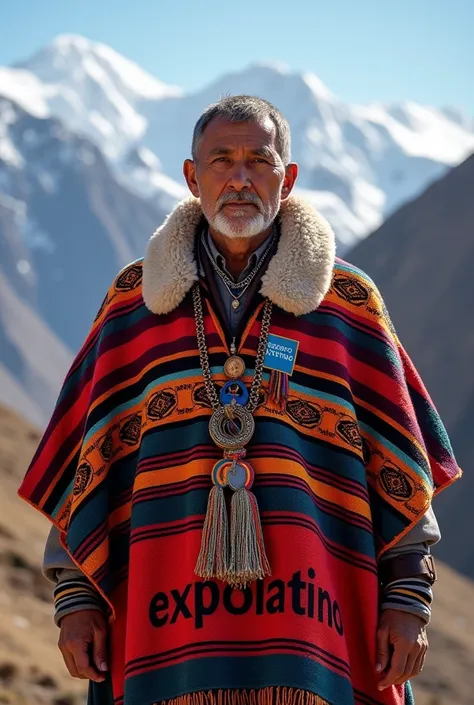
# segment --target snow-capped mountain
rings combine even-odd
[[[52,370],[57,370],[56,391],[60,384],[66,359],[79,348],[111,279],[122,265],[143,254],[148,237],[177,201],[187,193],[181,173],[182,161],[190,155],[192,127],[204,108],[224,94],[256,94],[271,100],[288,117],[292,130],[294,160],[300,164],[298,190],[326,216],[336,230],[340,255],[378,226],[398,205],[414,197],[446,170],[462,161],[474,148],[474,122],[453,108],[438,110],[416,104],[356,106],[342,102],[311,73],[296,73],[281,65],[260,64],[223,77],[202,90],[189,94],[163,83],[105,45],[70,35],[60,37],[29,59],[10,68],[0,68],[0,308],[0,394],[19,399],[23,390],[22,412],[28,406],[34,415],[50,412],[53,392],[30,394],[30,389],[55,389]],[[30,374],[26,352],[32,350],[33,335],[48,342],[39,347],[34,374]]]
[[[34,117],[9,100],[0,99],[1,150],[0,155],[0,267],[17,296],[33,308],[61,340],[72,350],[78,350],[109,285],[121,267],[142,255],[148,238],[169,210],[169,202],[163,209],[158,202],[147,202],[133,194],[116,179],[99,148],[88,139],[71,132],[55,119]]]
[[[0,398],[2,402],[22,413],[26,418],[40,427],[45,425],[54,406],[60,385],[72,361],[72,353],[59,339],[34,309],[18,296],[0,268]]]
[[[282,64],[259,64],[222,77],[204,89],[188,95],[176,87],[166,85],[105,45],[72,35],[64,35],[15,68],[0,69],[0,93],[12,98],[37,115],[58,117],[71,129],[90,137],[107,156],[117,176],[127,188],[148,199],[171,199],[183,196],[182,161],[189,156],[192,127],[203,109],[224,94],[250,93],[265,97],[278,106],[288,118],[292,129],[293,157],[300,165],[299,189],[305,193],[331,222],[339,240],[341,254],[375,228],[398,206],[417,195],[432,181],[467,157],[474,149],[474,122],[454,109],[440,110],[408,102],[398,105],[351,105],[340,100],[312,73],[294,73]],[[136,162],[137,153],[143,165],[130,168],[130,159]]]
[[[113,157],[141,139],[148,126],[142,112],[148,102],[181,95],[180,89],[165,84],[142,70],[139,66],[125,58],[106,45],[88,40],[82,36],[62,35],[28,59],[11,69],[4,69],[0,79],[1,93],[20,103],[27,110],[40,117],[56,116],[72,129],[93,138],[107,155]]]
[[[143,140],[159,156],[163,170],[174,179],[179,178],[182,160],[189,155],[189,145],[193,124],[203,109],[221,95],[245,93],[260,95],[275,104],[289,120],[292,132],[292,153],[300,168],[298,186],[311,198],[333,225],[343,251],[375,228],[391,212],[405,201],[416,196],[430,182],[441,175],[446,169],[459,163],[474,150],[474,122],[451,119],[441,111],[411,103],[395,106],[372,105],[366,106],[349,105],[336,98],[314,74],[297,74],[282,66],[256,65],[238,73],[227,75],[202,91],[176,99],[165,99],[148,105],[148,128]]]
[[[130,189],[141,196],[155,198],[167,210],[186,193],[184,187],[174,182],[161,171],[159,160],[155,155],[143,159],[143,167],[130,169],[128,164],[129,154],[144,150],[140,143],[149,126],[145,115],[148,102],[156,103],[162,99],[181,96],[180,89],[164,84],[104,44],[92,42],[81,36],[63,35],[29,59],[11,68],[0,67],[0,95],[12,100],[33,116],[41,118],[56,117],[70,130],[89,138],[101,149],[119,180]]]

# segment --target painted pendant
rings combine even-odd
[[[212,473],[212,479],[214,484],[224,488],[228,486],[235,491],[245,488],[250,490],[254,481],[254,471],[250,463],[240,460],[235,462],[232,460],[224,459],[218,461],[214,466]]]
[[[245,385],[241,382],[235,380],[231,380],[224,385],[220,392],[220,400],[223,405],[231,404],[234,400],[238,404],[244,406],[246,405],[249,399],[249,393]]]
[[[233,380],[239,379],[245,372],[245,365],[244,361],[238,355],[233,355],[227,359],[224,365],[224,372],[227,378]]]
[[[209,424],[209,431],[212,439],[218,447],[228,450],[236,450],[245,447],[249,442],[254,434],[255,426],[255,422],[251,413],[245,407],[235,403],[222,407],[213,412]]]

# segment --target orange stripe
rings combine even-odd
[[[258,458],[249,460],[258,475],[275,474],[285,476],[296,477],[304,481],[311,490],[318,496],[334,504],[349,509],[371,521],[371,513],[369,505],[362,499],[342,490],[329,485],[321,481],[310,477],[304,467],[295,461],[276,458]],[[167,468],[141,473],[136,477],[134,491],[157,487],[165,488],[166,486],[204,475],[210,475],[214,462],[210,460],[198,459],[180,466]]]

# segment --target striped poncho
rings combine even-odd
[[[434,494],[460,475],[445,430],[414,368],[397,337],[375,285],[362,272],[334,257],[328,228],[310,208],[291,198],[282,208],[280,245],[263,279],[261,293],[237,349],[246,364],[245,383],[251,385],[261,324],[263,295],[275,301],[271,333],[298,341],[298,353],[284,409],[274,403],[269,392],[269,374],[265,371],[255,419],[256,430],[246,455],[256,471],[255,487],[272,575],[239,591],[217,580],[201,580],[194,572],[211,483],[211,468],[222,455],[209,438],[208,421],[212,412],[202,380],[190,289],[198,277],[193,258],[193,237],[201,214],[197,201],[182,204],[151,242],[146,258],[127,267],[117,276],[67,377],[51,421],[19,492],[61,530],[65,548],[109,606],[111,682],[91,688],[90,701],[118,705],[149,705],[167,700],[176,705],[224,704],[405,705],[412,701],[409,684],[378,692],[375,670],[375,640],[379,606],[378,559],[424,514]],[[231,352],[203,280],[205,329],[213,380],[218,387],[224,383],[223,365]]]

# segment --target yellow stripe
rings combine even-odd
[[[417,593],[415,593],[409,590],[403,589],[396,589],[392,591],[395,594],[402,594],[413,598],[424,603],[425,605],[429,607],[430,606],[430,602]],[[391,592],[389,591],[388,595],[387,596],[387,601],[388,599],[389,601]]]

